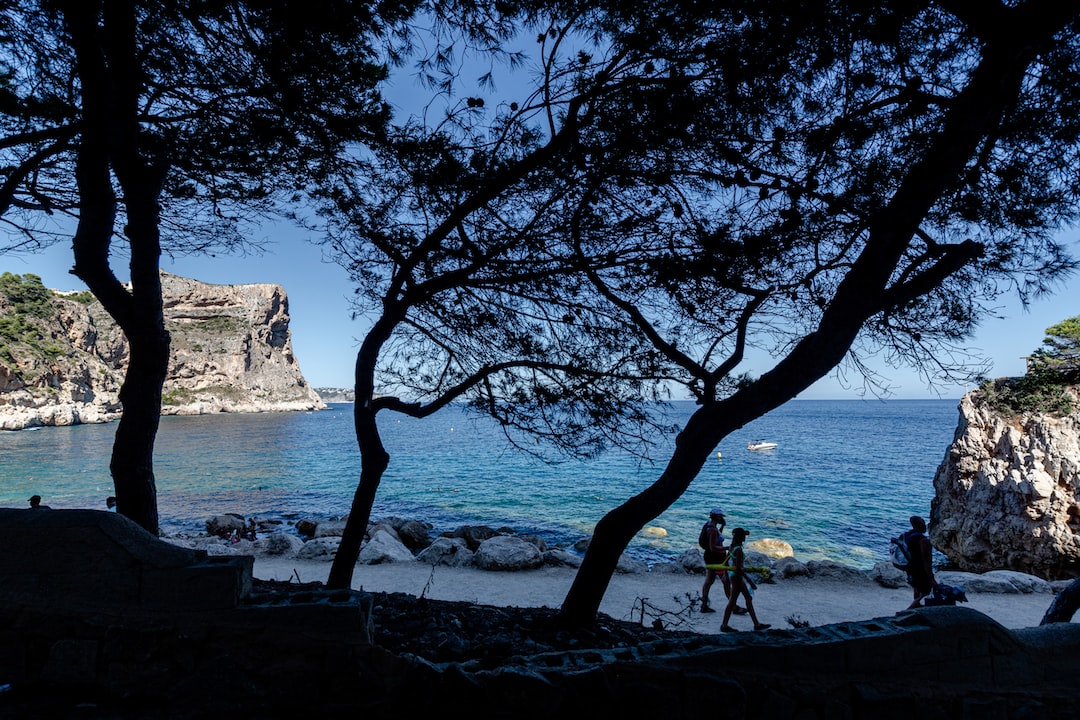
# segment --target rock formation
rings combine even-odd
[[[972,391],[960,400],[958,429],[934,478],[935,496],[931,506],[930,535],[933,545],[962,570],[976,572],[1001,569],[1016,570],[1052,580],[1080,576],[1080,410],[1061,417],[1040,413],[1006,416],[990,407],[980,391]]]
[[[303,377],[291,345],[287,296],[281,286],[270,284],[212,285],[162,272],[165,322],[172,339],[172,356],[163,392],[162,414],[191,414],[323,409],[325,405]],[[43,425],[66,425],[114,420],[121,411],[118,395],[128,360],[128,346],[122,332],[89,293],[49,293],[47,303],[37,302],[35,316],[21,311],[26,307],[0,294],[0,317],[25,330],[18,336],[11,332],[0,339],[0,430],[12,430]]]
[[[353,388],[338,388],[320,387],[314,389],[324,403],[354,403],[355,393]]]

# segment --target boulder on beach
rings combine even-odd
[[[461,567],[473,564],[474,556],[473,551],[469,550],[467,544],[463,538],[438,537],[427,547],[417,555],[417,560],[433,566],[437,565],[453,567]]]
[[[304,541],[296,535],[278,531],[258,539],[255,544],[257,550],[271,556],[293,557],[304,545]]]
[[[303,547],[299,549],[296,555],[296,559],[309,560],[313,560],[332,561],[340,545],[341,537],[323,537],[313,539],[304,543]]]
[[[498,535],[484,541],[479,545],[474,558],[474,564],[481,569],[504,571],[528,569],[533,569],[539,567],[543,564],[543,555],[535,545],[518,537]]]
[[[208,534],[220,537],[227,537],[234,532],[243,532],[245,528],[245,521],[242,516],[234,513],[226,513],[219,515],[213,516],[206,521],[206,530]]]
[[[907,585],[907,576],[905,572],[897,568],[890,561],[879,561],[869,572],[869,577],[883,587],[890,588],[900,588]]]
[[[380,526],[372,534],[370,539],[362,545],[358,559],[359,563],[369,565],[392,562],[412,562],[416,560],[412,552],[405,546],[391,529]]]
[[[543,560],[545,565],[560,567],[580,567],[582,560],[581,556],[576,555],[557,548],[543,552]]]
[[[489,539],[499,535],[498,531],[488,526],[461,526],[445,536],[460,538],[464,539],[470,551],[476,552],[482,543]]]
[[[642,573],[649,572],[649,568],[648,564],[644,562],[624,553],[620,557],[616,566],[616,572],[623,573]]]

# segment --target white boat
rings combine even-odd
[[[758,440],[757,441],[749,442],[747,448],[748,450],[753,451],[769,450],[777,447],[777,443]]]

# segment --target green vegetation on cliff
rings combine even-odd
[[[1072,414],[1075,403],[1071,388],[1080,381],[1080,316],[1074,316],[1046,329],[1042,346],[1034,351],[1029,359],[1027,372],[1023,377],[1002,379],[985,382],[978,390],[990,407],[1001,414],[1012,415],[1040,412],[1060,416]]]
[[[1000,414],[1010,416],[1041,412],[1057,416],[1064,416],[1072,413],[1074,408],[1074,398],[1069,390],[1071,383],[1066,375],[1054,370],[1030,370],[1025,376],[1017,378],[1007,378],[986,381],[978,388],[978,393],[991,409]]]
[[[4,299],[2,304],[10,307],[10,311],[0,315],[0,361],[15,366],[21,358],[25,360],[27,356],[51,360],[64,354],[66,350],[55,342],[49,330],[49,325],[55,322],[56,308],[52,300],[53,294],[43,285],[40,277],[32,274],[21,275],[5,272],[0,275],[0,295]]]
[[[55,311],[51,301],[51,292],[44,286],[40,277],[33,274],[19,275],[8,272],[4,272],[0,277],[0,292],[15,309],[19,313],[41,318],[51,318]]]

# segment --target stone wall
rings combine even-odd
[[[364,592],[299,589],[295,592],[239,593],[227,583],[207,586],[215,601],[193,598],[191,589],[176,592],[171,606],[134,600],[112,603],[119,597],[98,582],[39,583],[41,575],[88,574],[80,559],[101,565],[117,585],[150,584],[172,587],[206,557],[173,549],[121,516],[97,511],[39,511],[1,510],[0,525],[21,531],[22,547],[54,548],[50,535],[85,541],[86,553],[42,551],[34,559],[0,555],[0,583],[14,582],[28,592],[0,594],[0,717],[167,718],[321,716],[379,718],[426,716],[549,720],[561,716],[587,717],[862,718],[1074,718],[1080,668],[1080,625],[1065,623],[1010,632],[977,611],[956,607],[925,608],[875,620],[820,627],[674,639],[608,650],[582,649],[516,658],[497,668],[476,663],[433,663],[419,657],[391,653],[378,646],[379,609]],[[236,566],[241,581],[251,565]],[[146,588],[149,597],[164,595]]]
[[[1072,578],[1080,575],[1080,412],[1062,418],[1039,413],[1012,417],[1000,415],[983,402],[977,391],[961,398],[957,431],[935,476],[929,533],[934,546],[962,570],[978,572],[1000,569],[1015,570],[1048,579]]]

